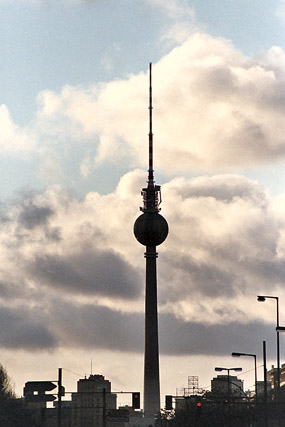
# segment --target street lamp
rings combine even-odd
[[[237,352],[233,352],[232,355],[234,357],[239,357],[246,356],[253,357],[254,359],[255,379],[255,399],[257,399],[257,369],[256,356],[255,354],[243,353]]]
[[[257,301],[260,302],[265,302],[267,298],[268,299],[274,299],[276,300],[277,314],[277,324],[276,328],[277,336],[277,387],[278,397],[280,394],[280,350],[279,331],[279,297],[273,296],[263,296],[259,295],[258,297],[257,295]]]
[[[258,297],[257,295],[257,301],[260,302],[265,302],[266,299],[274,299],[276,300],[277,314],[277,324],[276,328],[277,338],[277,395],[278,415],[278,426],[281,426],[280,411],[280,351],[279,330],[279,297],[273,296],[263,296],[259,295]]]
[[[215,367],[215,371],[221,372],[222,371],[227,371],[228,393],[228,402],[229,404],[230,390],[230,371],[241,372],[242,370],[243,369],[239,367],[237,368],[227,368],[219,367]]]
[[[233,370],[234,371],[238,372],[242,371],[242,368],[227,368],[215,367],[215,371],[220,371],[218,372],[224,371],[224,370],[228,372],[228,376],[229,375],[229,371]]]

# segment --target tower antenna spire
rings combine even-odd
[[[148,184],[149,188],[154,186],[153,155],[153,143],[152,122],[152,109],[153,111],[152,102],[152,63],[150,63],[149,66],[149,159],[148,180]]]

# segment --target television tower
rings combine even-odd
[[[160,245],[166,238],[168,234],[168,225],[163,216],[159,214],[160,209],[161,197],[160,186],[155,185],[153,166],[153,144],[152,121],[152,63],[149,67],[150,78],[149,95],[149,163],[147,187],[142,189],[143,205],[140,209],[143,213],[136,220],[134,226],[134,234],[136,238],[142,245],[146,246],[145,259],[146,257],[146,279],[145,302],[145,346],[144,369],[144,413],[145,417],[153,417],[160,413],[160,395],[159,362],[158,329],[157,302],[157,283],[156,260],[158,255],[156,251],[156,246]]]

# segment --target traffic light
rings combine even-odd
[[[140,409],[140,392],[133,392],[132,395],[132,408],[135,409]]]
[[[172,395],[166,395],[165,398],[165,409],[167,410],[171,410],[173,409],[172,402]]]
[[[199,415],[200,417],[202,408],[202,404],[201,402],[197,402],[196,405],[196,413],[198,417]]]

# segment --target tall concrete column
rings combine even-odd
[[[157,298],[157,284],[156,261],[157,256],[156,247],[151,246],[147,246],[145,255],[146,261],[146,280],[145,303],[145,348],[144,371],[144,408],[145,416],[152,416],[159,413],[160,409],[160,389],[159,366],[159,354],[158,331]]]

